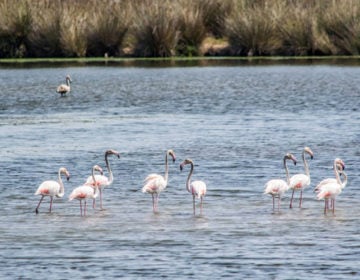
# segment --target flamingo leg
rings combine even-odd
[[[52,208],[53,198],[54,197],[50,196],[50,207],[49,211],[51,214]]]
[[[278,200],[278,211],[280,211],[280,208],[281,198],[279,195]]]
[[[300,197],[299,208],[303,207],[302,206],[302,196],[303,192],[301,189],[300,193]]]
[[[153,212],[155,212],[155,206],[154,195],[152,192],[152,202],[153,208]]]
[[[38,210],[42,201],[44,197],[43,194],[37,206],[35,211],[36,213],[37,214],[38,214]]]
[[[82,200],[81,199],[79,200],[80,204],[80,213],[82,217]]]
[[[86,216],[87,200],[85,198],[84,207],[84,216]]]
[[[272,198],[273,202],[273,211],[275,211],[275,198],[273,194]]]
[[[99,191],[100,201],[100,209],[103,210],[102,203],[102,189],[103,188],[99,187]]]
[[[155,204],[156,212],[158,212],[158,207],[159,193],[156,193],[155,198]]]
[[[201,197],[200,208],[200,214],[202,215],[203,201],[203,197]]]
[[[195,216],[195,195],[193,195],[193,213]]]
[[[96,199],[93,199],[93,209],[95,209],[95,203]]]
[[[335,199],[332,199],[332,211],[334,215],[335,209]]]
[[[290,208],[292,208],[293,197],[294,195],[295,189],[294,187],[292,194],[292,196],[290,202]]]

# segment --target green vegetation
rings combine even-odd
[[[0,0],[0,58],[47,58],[54,57],[65,58],[108,57],[130,57],[219,56],[307,56],[360,55],[360,1],[354,0],[178,0]]]

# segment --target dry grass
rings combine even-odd
[[[120,56],[127,55],[149,57],[166,57],[180,55],[185,56],[209,54],[260,55],[358,55],[360,51],[360,1],[356,0],[192,0],[68,0],[0,0],[0,57],[73,57],[96,56]],[[203,49],[208,45],[204,40],[210,36],[226,43],[217,44],[210,50]]]

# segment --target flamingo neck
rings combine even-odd
[[[62,171],[60,170],[59,169],[58,175],[58,179],[60,187],[59,193],[55,196],[62,198],[60,197],[63,197],[65,192],[64,191],[64,186],[61,176]]]
[[[108,160],[108,154],[106,154],[105,157],[105,161],[106,165],[109,175],[109,184],[112,184],[113,180],[113,176],[109,161]],[[94,181],[95,183],[95,180]]]
[[[290,178],[288,168],[286,162],[286,158],[284,158],[284,161],[283,161],[286,174],[287,184],[290,185]]]
[[[190,180],[193,172],[194,166],[192,162],[190,163],[191,165],[190,171],[186,182],[186,187],[189,193],[190,192],[191,194],[190,185]]]
[[[304,150],[302,154],[302,158],[304,165],[304,170],[306,175],[310,178],[310,174],[308,162],[306,160],[305,156],[305,152]]]
[[[69,88],[70,86],[70,80],[68,79],[66,79],[66,83]]]
[[[165,173],[164,178],[167,184],[168,180],[168,153],[166,153],[165,160]]]
[[[339,172],[336,165],[336,162],[334,162],[334,167],[335,177],[338,184],[342,185],[342,183],[340,177]]]
[[[94,171],[95,171],[95,168],[93,168],[92,171],[92,177],[94,184],[94,188],[93,186],[94,192],[94,196],[95,196],[98,189],[96,182]]]

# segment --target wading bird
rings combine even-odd
[[[91,199],[95,200],[98,195],[99,191],[99,189],[97,185],[91,184],[85,184],[83,185],[78,187],[74,189],[71,193],[69,197],[69,201],[75,199],[79,200],[80,204],[80,212],[81,216],[83,215],[82,206],[82,202],[84,199],[84,216],[86,215],[87,201],[87,199]],[[103,171],[101,167],[97,165],[94,165],[92,169],[92,175],[93,181],[96,181],[95,175],[95,171],[97,171],[102,175],[103,175]]]
[[[269,194],[272,196],[273,202],[273,210],[275,210],[275,197],[279,198],[278,199],[278,211],[280,208],[280,203],[281,197],[289,188],[290,180],[288,168],[286,162],[288,160],[292,160],[295,166],[296,164],[296,159],[291,153],[287,153],[284,157],[283,159],[283,163],[286,174],[286,177],[287,181],[285,181],[281,179],[273,179],[269,181],[265,184],[265,187],[264,194]]]
[[[146,177],[144,181],[144,185],[142,189],[143,194],[144,193],[149,193],[152,195],[153,213],[157,212],[158,208],[158,200],[160,192],[164,190],[166,188],[168,181],[168,156],[172,156],[173,162],[175,162],[176,158],[174,151],[170,149],[171,150],[167,150],[165,157],[165,174],[164,176],[157,174],[151,174]]]
[[[310,178],[310,174],[308,162],[306,161],[305,154],[308,154],[310,157],[310,159],[313,159],[313,154],[312,150],[308,147],[305,147],[302,153],[302,158],[304,166],[304,170],[305,174],[297,174],[293,175],[290,179],[290,183],[289,187],[293,190],[290,202],[290,208],[292,208],[292,204],[295,190],[296,191],[300,191],[300,195],[299,206],[301,209],[302,203],[302,197],[303,191],[306,187],[310,185],[311,181]]]
[[[335,178],[328,178],[323,180],[318,184],[314,190],[314,192],[317,192],[317,200],[324,199],[324,213],[325,215],[329,208],[329,200],[330,198],[332,211],[334,214],[335,208],[335,200],[336,196],[340,194],[345,187],[347,183],[347,174],[344,172],[345,166],[344,162],[340,158],[336,158],[333,163],[333,167],[335,175]],[[344,176],[344,181],[341,181],[340,174]]]
[[[182,171],[185,165],[190,164],[191,166],[189,174],[186,183],[186,187],[188,192],[192,194],[193,198],[193,214],[195,215],[195,199],[196,197],[201,200],[200,201],[200,214],[202,214],[203,197],[205,196],[206,192],[206,184],[202,181],[197,180],[195,181],[190,182],[191,177],[193,173],[194,165],[193,161],[190,159],[185,159],[180,165],[180,170]]]
[[[108,158],[109,155],[114,155],[119,158],[120,158],[120,154],[116,151],[111,149],[105,152],[105,160],[106,166],[109,176],[109,178],[103,175],[96,174],[95,177],[95,181],[94,183],[93,176],[89,176],[87,179],[85,184],[90,185],[92,185],[99,188],[100,203],[100,207],[101,211],[103,209],[102,196],[103,188],[104,188],[112,184],[114,179],[113,175]],[[94,200],[93,206],[95,209],[95,202]]]
[[[44,182],[40,184],[40,185],[35,193],[35,195],[41,195],[41,198],[35,210],[36,214],[38,214],[38,210],[42,201],[45,196],[49,196],[50,198],[50,208],[49,212],[51,213],[53,200],[54,196],[60,198],[64,197],[64,186],[61,177],[62,174],[66,174],[65,175],[68,181],[70,177],[69,173],[65,167],[61,167],[58,172],[58,182],[53,180],[44,181]]]
[[[61,96],[65,96],[68,92],[69,94],[71,87],[70,89],[70,84],[72,81],[70,75],[67,75],[65,81],[66,79],[66,84],[62,84],[57,87],[57,93],[61,94]]]

